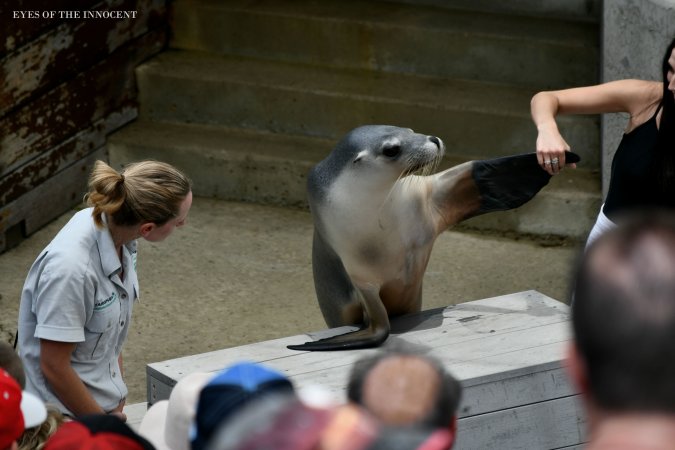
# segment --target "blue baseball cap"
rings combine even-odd
[[[201,450],[205,448],[212,436],[222,424],[245,405],[254,400],[269,394],[288,393],[294,393],[294,387],[292,383],[286,376],[275,370],[260,364],[251,362],[240,362],[226,368],[210,380],[201,390],[198,401],[191,443],[193,450]]]

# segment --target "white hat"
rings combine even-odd
[[[24,417],[24,425],[26,429],[40,425],[47,419],[47,410],[44,403],[36,396],[31,393],[24,390],[22,394],[21,406],[20,407]]]
[[[200,391],[213,375],[209,373],[192,373],[179,380],[173,389],[168,400],[162,400],[152,405],[146,413],[139,426],[138,433],[150,441],[159,450],[190,450],[189,431],[194,418]]]

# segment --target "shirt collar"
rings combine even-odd
[[[121,270],[121,266],[110,231],[107,224],[107,220],[105,214],[101,216],[104,226],[101,228],[96,227],[97,239],[98,246],[103,272],[109,277]]]

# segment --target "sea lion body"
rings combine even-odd
[[[369,190],[367,196],[355,198],[344,194],[350,188],[360,191],[367,188],[359,184],[357,180],[344,179],[336,183],[334,192],[339,193],[328,205],[314,207],[321,219],[323,232],[327,242],[340,258],[349,277],[356,288],[361,289],[377,288],[381,299],[389,315],[419,310],[421,303],[421,282],[438,229],[430,219],[433,214],[421,190],[402,187],[410,180],[400,180],[387,191]],[[329,325],[334,326],[347,322],[358,323],[362,318],[329,318]],[[338,186],[342,181],[347,185],[345,189]]]
[[[517,156],[485,161],[471,161],[432,175],[412,175],[415,171],[433,168],[443,158],[444,144],[439,138],[416,133],[409,129],[390,126],[375,125],[355,128],[339,142],[328,157],[314,167],[308,176],[308,197],[314,222],[313,261],[314,282],[321,311],[329,327],[363,324],[361,330],[335,337],[288,347],[297,350],[334,350],[378,346],[389,334],[389,317],[421,311],[423,278],[435,240],[441,232],[469,217],[491,211],[516,207],[530,199],[547,183],[550,176],[538,166],[534,154]],[[509,189],[515,183],[516,187],[503,195],[501,188]],[[519,187],[518,178],[525,179]]]

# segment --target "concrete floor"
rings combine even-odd
[[[307,211],[196,198],[187,225],[161,244],[140,241],[138,265],[142,302],[135,307],[133,323],[124,352],[126,379],[130,391],[128,404],[146,401],[145,364],[167,359],[323,329],[325,325],[315,299],[311,270],[312,221]],[[538,241],[456,231],[443,233],[436,243],[425,279],[424,309],[533,289],[563,302],[567,298],[569,272],[580,247],[575,243]],[[10,342],[15,331],[21,289],[27,272],[35,257],[72,215],[71,210],[0,257],[0,337]]]

